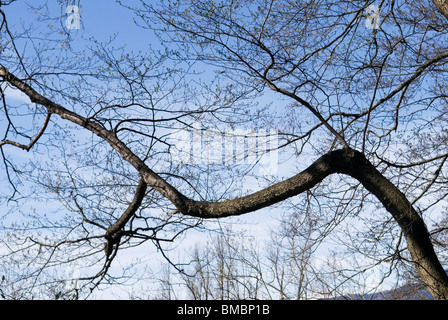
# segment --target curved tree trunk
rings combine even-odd
[[[376,169],[365,157],[362,153],[349,148],[333,151],[322,156],[306,169],[293,177],[247,196],[221,202],[196,201],[188,198],[150,169],[145,162],[130,150],[127,145],[117,138],[115,134],[102,126],[67,109],[41,95],[27,84],[10,73],[6,68],[0,67],[0,77],[27,95],[34,102],[46,107],[49,113],[57,114],[62,118],[70,121],[94,133],[106,141],[129,163],[138,171],[142,178],[138,190],[144,190],[147,185],[157,191],[172,202],[180,213],[187,215],[205,218],[219,218],[228,216],[239,215],[260,209],[299,194],[315,186],[328,176],[335,173],[346,174],[358,180],[369,191],[374,194],[399,224],[406,238],[408,248],[411,254],[413,261],[428,289],[435,299],[448,299],[448,277],[436,255],[428,232],[424,222],[403,193]],[[110,231],[126,222],[129,217],[126,212],[121,220],[111,227]],[[144,193],[138,191],[134,201],[137,205]],[[134,210],[134,203],[129,210]]]

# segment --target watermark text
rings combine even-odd
[[[171,161],[176,164],[204,164],[208,165],[219,164],[227,165],[238,164],[243,164],[256,165],[259,169],[261,174],[276,174],[278,167],[278,130],[272,129],[249,130],[243,129],[227,129],[222,132],[214,129],[208,129],[204,128],[198,123],[194,123],[192,129],[184,129],[175,131],[170,134],[170,139],[171,147],[170,151]]]

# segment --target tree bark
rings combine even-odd
[[[432,1],[436,7],[439,12],[442,13],[448,20],[448,0],[432,0]]]
[[[46,107],[49,113],[57,114],[63,118],[83,127],[99,136],[110,144],[121,156],[124,160],[133,165],[143,179],[140,183],[139,189],[147,188],[145,183],[160,193],[174,204],[182,214],[204,218],[218,218],[243,214],[266,207],[301,193],[315,186],[328,176],[335,173],[346,174],[358,180],[369,191],[374,194],[395,219],[406,237],[407,245],[414,263],[427,287],[435,299],[448,299],[448,277],[436,255],[428,232],[423,220],[403,193],[376,169],[365,157],[362,153],[349,148],[332,151],[322,156],[305,170],[290,178],[247,196],[220,202],[196,201],[188,198],[154,172],[113,133],[96,123],[64,108],[38,93],[27,84],[10,73],[6,68],[0,67],[0,77],[27,95],[34,102]],[[138,192],[136,203],[141,201],[140,196],[143,192]],[[126,222],[129,217],[125,215],[124,219]],[[121,226],[121,220],[116,225]]]
[[[134,198],[125,211],[118,220],[109,227],[106,231],[105,237],[106,241],[104,250],[106,254],[106,257],[109,257],[112,253],[115,244],[119,244],[122,235],[123,229],[128,222],[134,215],[138,209],[141,205],[146,193],[147,185],[142,178],[140,179],[135,194]]]

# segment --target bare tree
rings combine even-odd
[[[61,204],[55,211],[67,214],[57,222],[38,212],[32,218],[33,225],[14,230],[12,238],[4,237],[2,243],[16,245],[12,252],[31,253],[39,267],[30,273],[33,280],[51,266],[85,257],[92,266],[102,262],[102,269],[86,280],[95,285],[112,280],[109,270],[118,250],[151,241],[164,253],[162,244],[174,242],[186,229],[201,227],[204,219],[218,219],[246,214],[311,194],[304,202],[319,204],[322,215],[328,219],[331,232],[347,218],[359,218],[366,223],[370,218],[362,216],[376,204],[375,220],[366,239],[374,249],[382,242],[395,250],[379,254],[413,264],[435,299],[448,298],[448,279],[427,226],[431,210],[446,201],[447,117],[447,11],[444,1],[382,1],[375,6],[372,1],[260,1],[167,1],[156,5],[143,1],[132,7],[140,26],[159,36],[161,49],[137,53],[115,48],[110,44],[93,42],[90,52],[76,52],[65,35],[50,34],[44,39],[32,35],[32,30],[12,31],[8,22],[7,8],[16,4],[12,1],[1,2],[1,85],[3,138],[0,143],[6,181],[12,193],[5,200],[33,199],[19,190],[21,183],[32,182]],[[280,151],[293,155],[297,173],[288,179],[261,185],[258,191],[245,193],[236,182],[245,174],[233,166],[173,163],[169,151],[176,147],[168,138],[169,129],[192,130],[196,121],[219,132],[223,125],[275,126],[280,132]],[[13,147],[48,155],[51,159],[47,167],[36,161],[25,167],[6,153]],[[225,292],[233,291],[224,276],[232,266],[222,264],[220,284]],[[18,90],[30,100],[20,104],[11,103],[10,95]],[[255,103],[268,94],[274,94],[274,104],[256,107]],[[199,80],[202,69],[216,71],[209,81]],[[60,45],[63,54],[54,56],[49,43]],[[33,45],[31,52],[21,50],[27,38]]]

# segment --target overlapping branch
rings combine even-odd
[[[107,258],[111,255],[115,244],[119,244],[120,239],[123,234],[123,229],[128,222],[134,215],[138,209],[140,207],[146,193],[147,187],[146,183],[142,178],[140,180],[135,193],[134,198],[120,218],[107,229],[105,237],[106,238],[105,251]]]
[[[436,255],[424,222],[403,193],[376,169],[365,157],[362,153],[348,148],[332,151],[322,156],[305,170],[288,179],[246,196],[220,202],[197,201],[188,198],[149,168],[135,153],[112,132],[102,126],[67,109],[36,92],[33,88],[12,74],[5,67],[0,67],[0,77],[27,95],[31,101],[46,107],[50,114],[56,114],[92,132],[106,141],[129,163],[137,170],[142,178],[133,201],[120,219],[108,229],[108,245],[119,239],[119,232],[131,217],[140,204],[147,184],[173,203],[179,212],[186,215],[204,218],[218,218],[248,213],[271,205],[292,197],[312,188],[332,173],[347,174],[362,183],[364,187],[374,195],[392,215],[399,225],[406,238],[409,250],[420,273],[425,280],[431,293],[437,298],[448,298],[448,278]],[[110,254],[112,249],[106,247],[106,253]]]

